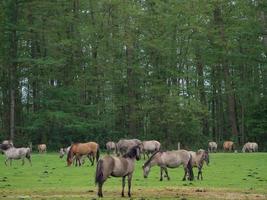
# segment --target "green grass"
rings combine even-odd
[[[159,182],[159,167],[152,168],[148,178],[144,179],[141,167],[145,160],[136,161],[136,169],[133,177],[132,186],[132,193],[133,197],[142,198],[156,199],[160,197],[161,199],[168,198],[208,199],[220,198],[222,194],[231,192],[240,195],[248,195],[253,194],[258,195],[260,200],[263,196],[267,197],[267,153],[236,153],[216,153],[210,155],[210,166],[204,166],[203,173],[204,180],[200,181],[196,180],[192,182],[186,181],[181,181],[183,174],[183,170],[181,167],[176,169],[169,169],[170,182],[166,180]],[[4,164],[4,155],[0,155],[0,199],[37,198],[44,199],[48,198],[53,199],[68,199],[96,198],[96,187],[94,183],[95,166],[90,166],[88,161],[83,167],[66,167],[66,158],[62,159],[55,153],[42,154],[44,155],[32,154],[32,161],[33,165],[32,168],[26,160],[25,165],[21,166],[21,160],[13,161],[12,167],[6,167]],[[105,197],[117,199],[120,197],[121,183],[121,178],[110,178],[104,183],[103,192]],[[195,177],[198,170],[194,169]],[[239,196],[241,200],[244,197]]]

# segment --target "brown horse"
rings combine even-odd
[[[97,143],[93,142],[89,142],[87,143],[76,143],[72,144],[70,149],[68,153],[67,160],[67,165],[69,166],[71,165],[73,161],[73,157],[75,156],[78,160],[79,162],[79,166],[81,166],[80,158],[84,155],[86,155],[91,162],[91,165],[95,165],[94,164],[95,157],[98,162],[100,153],[99,149],[99,145]]]
[[[234,143],[231,141],[225,141],[223,145],[224,152],[225,151],[233,151],[234,149]]]

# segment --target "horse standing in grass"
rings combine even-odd
[[[242,149],[242,152],[257,152],[258,150],[258,144],[254,142],[252,143],[253,142],[248,142],[245,144],[244,145]]]
[[[201,149],[196,152],[192,151],[189,151],[189,153],[190,153],[192,157],[192,161],[193,167],[197,167],[198,169],[198,174],[197,178],[199,181],[199,176],[201,176],[201,180],[203,180],[202,172],[202,168],[204,164],[204,160],[208,166],[209,162],[209,155],[207,151],[202,149]]]
[[[140,140],[136,139],[121,139],[121,141],[120,139],[116,145],[116,150],[117,156],[122,155],[124,155],[127,151],[128,153],[129,149],[133,148],[135,146],[139,146],[143,143]]]
[[[79,163],[79,166],[81,166],[81,163],[80,158],[85,155],[86,155],[91,162],[91,165],[94,165],[94,161],[95,159],[98,161],[100,154],[99,146],[97,143],[93,142],[90,142],[86,143],[76,143],[72,144],[70,149],[68,153],[67,160],[67,165],[69,166],[72,164],[74,156],[78,159]]]
[[[27,158],[31,166],[31,149],[29,148],[16,148],[12,146],[9,144],[0,144],[0,148],[4,153],[6,157],[5,164],[7,167],[7,162],[9,161],[11,167],[12,163],[12,160],[15,159],[15,160],[22,159],[22,165],[24,165],[24,161],[25,157]]]
[[[116,146],[115,142],[111,141],[110,141],[106,143],[106,147],[108,154],[113,153],[116,151]]]
[[[143,141],[140,147],[141,147],[141,152],[143,153],[144,157],[145,160],[145,154],[149,159],[149,155],[155,153],[153,152],[159,151],[161,146],[160,142],[159,142],[155,140],[152,140],[148,141]]]
[[[40,144],[36,147],[38,147],[38,152],[41,153],[46,153],[47,149],[47,148],[46,144]]]
[[[208,145],[208,151],[211,152],[216,152],[217,150],[217,143],[215,142],[209,142]]]
[[[192,157],[190,153],[188,151],[184,150],[178,150],[174,151],[170,151],[162,152],[158,151],[156,152],[144,163],[143,168],[144,178],[147,178],[150,171],[151,167],[158,165],[160,168],[160,181],[164,180],[163,179],[163,170],[164,170],[168,180],[170,179],[168,175],[167,167],[168,168],[176,168],[180,166],[181,165],[183,165],[184,169],[184,176],[182,180],[186,180],[186,176],[188,173],[189,177],[189,180],[193,180],[194,176],[192,168]]]
[[[103,197],[102,188],[103,185],[109,176],[118,177],[122,177],[122,189],[121,196],[124,197],[124,193],[125,181],[127,175],[128,177],[128,196],[131,197],[131,183],[132,177],[134,170],[135,164],[135,160],[139,160],[140,158],[140,148],[139,146],[135,146],[130,149],[126,154],[121,157],[117,157],[108,155],[104,157],[98,161],[96,170],[95,183],[98,184],[98,195],[99,197]]]
[[[233,151],[234,149],[234,143],[231,141],[225,141],[223,145],[224,152],[225,151]]]

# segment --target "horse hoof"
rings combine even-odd
[[[160,181],[163,181],[163,179],[160,179]]]

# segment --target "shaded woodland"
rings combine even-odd
[[[232,140],[239,144],[249,141],[258,141],[260,150],[267,150],[267,0],[204,0],[198,1],[190,0],[168,1],[154,0],[89,0],[0,0],[0,139],[12,138],[18,146],[30,142],[34,144],[46,143],[51,150],[78,141],[97,141],[102,145],[107,141],[122,138],[157,139],[167,148],[176,148],[178,140],[186,148],[206,147],[208,141],[216,141],[220,144],[225,140]]]

